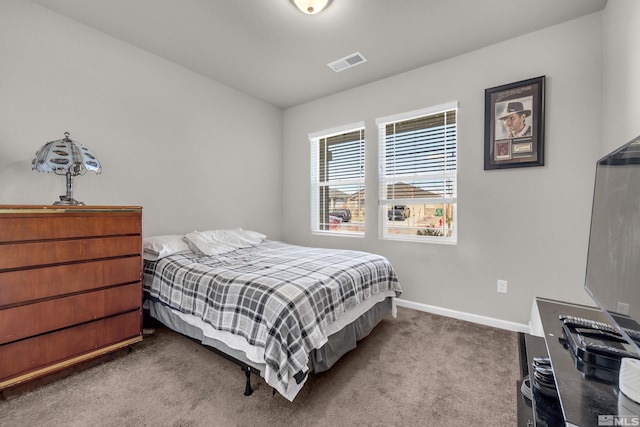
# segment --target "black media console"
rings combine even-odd
[[[606,316],[597,308],[536,297],[536,302],[545,337],[539,337],[527,334],[521,337],[521,367],[523,378],[528,376],[533,393],[531,401],[521,394],[521,381],[517,383],[518,405],[518,426],[578,426],[583,427],[609,425],[628,425],[614,423],[623,418],[628,422],[640,421],[640,406],[626,398],[619,390],[616,376],[600,374],[576,356],[563,330],[562,316],[573,316],[608,323]],[[558,396],[554,398],[550,393],[544,393],[533,388],[533,366],[535,358],[550,358]]]

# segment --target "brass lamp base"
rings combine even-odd
[[[76,206],[84,206],[85,203],[78,201],[73,198],[73,188],[72,179],[74,175],[71,172],[71,170],[67,170],[66,175],[66,188],[67,190],[66,195],[60,195],[60,201],[53,202],[53,205]]]
[[[60,201],[56,201],[52,204],[54,205],[73,206],[84,206],[85,204],[84,202],[78,201],[72,198],[66,197],[68,196],[61,195],[60,197]]]

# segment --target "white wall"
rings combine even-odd
[[[640,135],[640,3],[636,0],[609,0],[603,14],[603,92],[604,96],[603,121],[603,147],[602,154],[607,153]]]
[[[583,288],[595,159],[600,155],[602,88],[602,37],[601,12],[570,22],[332,96],[285,110],[284,117],[284,221],[283,234],[286,241],[306,245],[362,249],[387,256],[397,269],[404,291],[403,298],[413,302],[522,324],[528,321],[532,298],[541,296],[586,303],[590,301]],[[458,131],[459,157],[458,196],[459,205],[458,244],[454,246],[386,241],[377,239],[377,141],[376,118],[448,102],[459,101]],[[366,217],[366,238],[343,238],[311,235],[309,216],[309,144],[306,134],[362,120],[366,122]],[[546,161],[544,167],[483,171],[484,89],[546,74]],[[505,295],[496,293],[496,279],[508,280],[509,292]]]
[[[31,162],[37,149],[48,141],[62,138],[65,131],[70,131],[72,139],[91,147],[103,164],[102,175],[90,173],[75,179],[75,197],[91,205],[142,205],[144,209],[144,231],[146,235],[189,232],[195,229],[238,227],[257,229],[274,238],[280,238],[282,113],[280,109],[248,96],[28,2],[16,0],[2,0],[0,8],[0,204],[50,204],[65,192],[65,178],[31,171]]]
[[[595,159],[640,133],[639,58],[639,3],[634,0],[610,0],[605,11],[430,66],[282,111],[28,2],[3,0],[0,8],[0,203],[48,204],[64,192],[64,178],[31,171],[30,163],[37,148],[67,131],[98,154],[105,170],[101,175],[88,174],[77,179],[75,196],[89,204],[132,204],[144,206],[144,234],[179,233],[196,229],[243,226],[298,244],[361,249],[386,255],[396,266],[408,301],[526,324],[532,298],[537,295],[589,303],[583,285]],[[374,118],[451,101],[459,101],[459,243],[454,246],[381,241],[377,237],[377,138]],[[330,238],[311,235],[309,221],[309,146],[306,134],[362,120],[367,124],[367,235],[363,238]],[[545,167],[483,171],[484,89],[546,74],[546,163]],[[496,279],[509,280],[509,294],[496,294]]]

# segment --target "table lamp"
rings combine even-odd
[[[73,199],[72,178],[78,175],[83,175],[89,170],[98,173],[102,172],[100,163],[93,152],[85,146],[70,139],[70,134],[65,131],[63,139],[48,142],[37,151],[35,157],[32,162],[32,168],[40,172],[54,173],[58,175],[66,175],[66,195],[61,195],[60,200],[53,203],[55,205],[84,205],[84,203]]]

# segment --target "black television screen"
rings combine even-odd
[[[640,136],[601,159],[597,162],[586,272],[585,289],[614,324],[626,337],[633,346],[636,352],[640,353],[639,343],[632,340],[625,329],[640,330]]]

